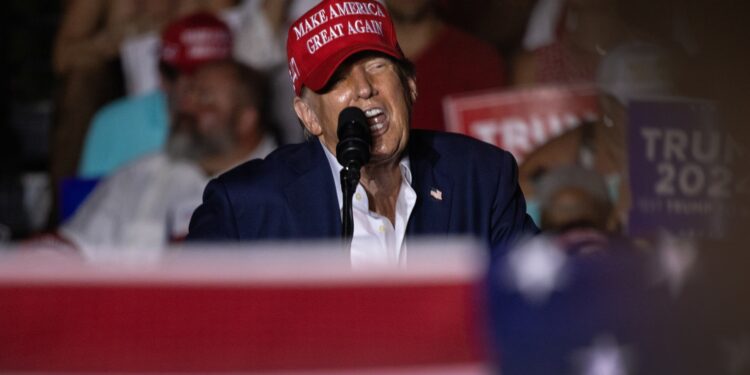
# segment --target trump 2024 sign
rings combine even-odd
[[[747,164],[747,150],[720,126],[720,114],[715,103],[681,98],[663,98],[635,100],[628,105],[628,129],[630,184],[633,200],[629,220],[629,232],[634,235],[650,235],[655,231],[664,230],[682,235],[705,237],[720,237],[724,234],[730,221],[740,218],[747,218],[750,210],[742,205],[750,191],[749,175],[746,167],[740,167]]]

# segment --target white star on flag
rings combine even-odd
[[[511,251],[508,257],[507,266],[511,284],[525,296],[531,302],[540,303],[544,302],[550,293],[562,286],[564,279],[564,271],[566,260],[566,256],[563,250],[556,246],[552,240],[545,236],[537,236]]]
[[[630,362],[632,362],[631,355],[625,347],[619,346],[616,340],[611,335],[604,335],[596,338],[591,347],[578,351],[573,358],[576,363],[580,375],[625,375],[630,374]]]
[[[694,243],[685,239],[681,239],[675,236],[665,232],[660,236],[657,251],[657,255],[658,269],[656,273],[657,282],[666,282],[672,295],[675,296],[680,292],[687,278],[695,265],[697,256],[697,251]]]

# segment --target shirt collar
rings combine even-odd
[[[323,143],[319,139],[319,144],[323,149],[329,164],[334,180],[340,210],[343,206],[343,197],[341,189],[340,172],[343,168],[339,163],[335,156],[328,150]],[[409,156],[405,153],[399,163],[402,178],[411,186],[412,182],[412,173],[411,173]]]

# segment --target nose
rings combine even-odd
[[[188,113],[194,110],[196,106],[197,102],[197,94],[192,87],[187,89],[175,96],[176,106],[178,111]]]
[[[359,66],[355,66],[352,70],[350,74],[350,80],[352,84],[354,92],[356,95],[357,99],[367,99],[377,94],[377,92],[369,76],[364,67]]]

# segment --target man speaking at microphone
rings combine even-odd
[[[352,200],[353,234],[350,245],[351,265],[386,264],[405,264],[408,239],[422,236],[471,235],[486,241],[492,249],[504,248],[523,235],[537,232],[536,228],[525,212],[525,202],[517,180],[517,165],[510,154],[493,146],[461,135],[410,130],[411,108],[418,95],[415,72],[398,45],[392,22],[384,6],[375,1],[353,1],[325,0],[294,22],[288,31],[287,48],[289,71],[296,95],[293,102],[294,109],[310,138],[306,142],[282,147],[262,160],[248,162],[211,181],[205,191],[202,205],[193,214],[188,239],[199,241],[232,241],[340,238],[342,233],[342,210],[346,198],[342,193],[341,165],[337,157],[339,124],[366,122],[370,135],[369,159],[361,169]],[[360,109],[364,115],[360,121],[338,116],[350,106]]]

